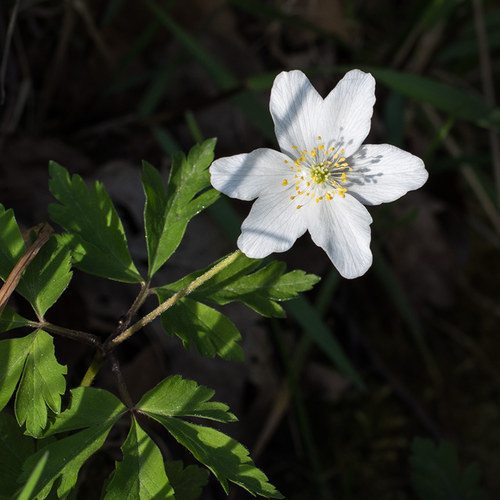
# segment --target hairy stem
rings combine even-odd
[[[221,261],[205,273],[200,276],[183,289],[179,291],[148,314],[108,342],[105,343],[104,348],[106,352],[111,350],[149,323],[178,302],[182,298],[188,295],[237,259],[241,255],[241,251],[237,250]]]

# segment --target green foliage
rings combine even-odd
[[[242,302],[260,314],[267,317],[285,317],[285,310],[275,301],[284,301],[298,297],[299,292],[310,290],[320,279],[317,275],[307,274],[299,269],[285,274],[286,264],[282,262],[273,262],[257,270],[262,261],[258,259],[251,259],[241,254],[235,261],[193,292],[190,297],[194,299],[209,301],[221,305],[236,301]],[[191,274],[176,282],[157,289],[158,293],[165,297],[172,294],[186,286],[196,278],[212,267],[215,263],[204,269]]]
[[[52,219],[64,228],[68,233],[64,240],[73,247],[75,266],[85,272],[109,279],[126,282],[141,282],[142,278],[133,263],[128,247],[122,223],[112,202],[101,183],[95,182],[90,191],[80,176],[74,174],[71,179],[66,169],[52,161],[49,167],[51,178],[49,185],[51,191],[54,196],[61,204],[51,204],[48,209]]]
[[[5,307],[3,311],[0,314],[0,332],[5,332],[7,331],[29,325],[29,320],[24,318],[14,311],[8,307]]]
[[[212,428],[193,424],[176,418],[157,415],[150,415],[165,427],[179,443],[186,447],[193,455],[197,459],[211,470],[221,484],[225,492],[228,493],[228,481],[237,484],[253,494],[273,498],[284,498],[269,482],[266,475],[259,469],[255,465],[249,456],[246,448],[230,437]]]
[[[449,443],[445,441],[436,446],[430,439],[415,438],[412,445],[412,454],[410,458],[412,483],[421,500],[485,500],[486,496],[479,485],[479,470],[477,464],[472,464],[462,471],[454,447]]]
[[[13,417],[4,412],[0,413],[0,499],[13,498],[18,486],[14,479],[18,477],[22,469],[23,462],[35,451],[35,444],[33,439],[24,435],[21,429]]]
[[[20,377],[27,357],[31,349],[36,336],[36,332],[24,337],[16,339],[9,339],[0,341],[0,366],[2,366],[2,370],[0,370],[0,410],[3,409],[10,399],[16,387]]]
[[[20,231],[13,212],[11,209],[5,210],[1,204],[0,207],[0,277],[5,281],[12,269],[25,252],[26,248]]]
[[[40,500],[47,497],[56,479],[60,478],[57,489],[58,498],[64,498],[75,486],[80,468],[103,444],[110,430],[126,409],[117,398],[106,391],[89,388],[79,388],[72,391],[72,397],[70,407],[55,418],[45,435],[52,433],[85,428],[84,430],[50,443],[42,448],[25,462],[20,480],[24,483],[36,467],[41,457],[48,451],[49,457],[34,491],[33,498]]]
[[[174,499],[174,491],[165,472],[161,451],[152,440],[137,423],[133,417],[128,436],[122,447],[123,461],[116,463],[116,471],[107,486],[104,500],[133,500]]]
[[[32,498],[32,494],[35,489],[39,479],[46,464],[49,456],[48,452],[45,452],[40,458],[34,469],[32,471],[24,486],[15,500],[29,500]]]
[[[175,500],[195,500],[199,498],[203,487],[208,483],[208,471],[195,465],[190,465],[184,469],[182,461],[179,460],[175,461],[169,461],[165,463],[165,467],[168,478],[175,491]]]
[[[232,421],[235,417],[228,411],[227,405],[208,401],[214,393],[212,390],[199,386],[193,381],[183,380],[179,375],[167,379],[146,394],[136,406],[138,410],[156,420],[166,428],[178,442],[187,448],[195,458],[211,470],[220,482],[226,493],[228,492],[228,481],[236,483],[254,495],[259,495],[274,498],[282,498],[281,494],[269,483],[265,474],[256,467],[248,455],[248,451],[241,444],[224,434],[212,428],[189,423],[177,417],[186,416],[193,416],[226,422]]]
[[[16,290],[27,299],[39,317],[43,317],[46,311],[53,305],[66,289],[72,277],[71,266],[71,258],[70,247],[64,244],[62,239],[52,236],[43,246],[25,271],[20,281]]]
[[[15,411],[19,425],[26,424],[26,433],[38,438],[47,424],[47,406],[55,413],[59,413],[61,406],[61,395],[65,393],[66,384],[64,376],[67,371],[66,367],[58,363],[55,356],[52,336],[42,330],[39,330],[28,336],[33,338],[26,359],[22,376],[17,393],[15,403]]]
[[[218,311],[200,302],[187,298],[180,300],[173,306],[161,315],[161,323],[165,331],[170,335],[177,335],[182,341],[187,350],[193,343],[200,355],[211,357],[219,355],[222,359],[243,361],[243,352],[237,342],[241,339],[241,335],[235,326],[228,318]],[[165,301],[170,296],[157,289],[157,294],[161,302]]]
[[[189,416],[198,417],[223,422],[232,422],[237,420],[235,416],[228,411],[228,406],[222,403],[209,401],[216,392],[204,386],[199,386],[196,382],[189,380],[184,380],[181,376],[178,375],[167,378],[143,396],[137,406],[140,409],[151,416],[155,415],[170,416]]]
[[[174,155],[167,188],[164,187],[162,178],[158,171],[148,163],[144,162],[143,167],[142,181],[146,199],[144,214],[144,219],[148,257],[148,275],[150,279],[172,254],[176,249],[182,239],[188,223],[191,218],[210,205],[221,195],[213,189],[207,189],[210,185],[208,168],[213,160],[214,154],[215,139],[211,139],[192,148],[187,157],[181,152]]]
[[[131,413],[131,424],[122,448],[122,460],[118,461],[101,495],[105,500],[170,498],[178,500],[195,500],[208,480],[208,470],[192,465],[184,468],[181,462],[165,462],[160,449],[136,420],[137,412],[157,421],[215,475],[227,493],[229,481],[239,485],[254,495],[281,498],[280,494],[251,460],[245,447],[219,430],[184,421],[191,417],[225,423],[237,420],[226,405],[212,400],[215,391],[179,376],[170,376],[144,395],[135,407],[127,407],[108,391],[88,387],[100,366],[99,361],[109,345],[94,335],[49,323],[43,317],[66,290],[72,278],[74,268],[103,278],[132,283],[142,282],[141,291],[128,314],[136,312],[150,293],[155,292],[162,303],[171,299],[171,307],[163,311],[161,318],[166,333],[180,337],[186,349],[193,345],[203,355],[243,361],[243,352],[238,343],[241,337],[235,325],[225,315],[205,303],[222,305],[239,300],[266,317],[283,317],[284,310],[278,302],[296,298],[300,292],[311,288],[320,278],[300,271],[286,272],[284,263],[276,262],[266,264],[234,252],[202,280],[195,280],[209,268],[194,273],[174,283],[152,290],[149,281],[179,246],[190,219],[219,198],[219,193],[210,187],[209,167],[214,157],[215,140],[211,139],[191,149],[188,155],[175,154],[166,187],[159,172],[149,164],[143,164],[142,183],[145,194],[144,222],[148,260],[148,280],[144,282],[132,261],[122,223],[102,184],[96,182],[89,190],[79,175],[72,176],[55,162],[50,164],[50,190],[59,203],[50,205],[50,215],[66,232],[51,235],[24,269],[15,289],[31,306],[38,320],[28,320],[6,305],[0,315],[0,332],[28,326],[35,330],[28,335],[0,340],[0,410],[4,408],[15,393],[14,410],[17,422],[6,414],[0,414],[0,498],[35,499],[77,498],[76,486],[80,469],[102,446],[114,425],[127,413]],[[69,406],[61,413],[62,399],[66,389],[66,367],[57,362],[52,334],[59,334],[94,345],[100,349],[81,386],[72,390]],[[27,249],[13,212],[0,205],[0,277],[6,280]],[[191,284],[191,295],[172,299],[173,294]],[[118,333],[135,332],[134,325]]]

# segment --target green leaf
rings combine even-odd
[[[184,470],[182,461],[177,460],[175,461],[169,461],[165,462],[165,469],[171,485],[173,486],[175,493],[175,500],[196,500],[201,496],[202,488],[208,483],[208,471],[195,465],[189,465]]]
[[[44,469],[48,459],[48,452],[45,452],[40,458],[34,469],[33,469],[24,486],[15,500],[29,500],[32,498],[32,494],[35,489],[38,482]]]
[[[12,209],[6,210],[1,205],[0,214],[0,277],[5,281],[18,260],[22,257],[26,250],[23,238],[16,221]]]
[[[137,423],[133,417],[129,433],[122,447],[123,460],[116,463],[116,470],[106,488],[106,494],[103,500],[133,500],[174,499],[174,491],[165,472],[162,454],[159,448]]]
[[[20,377],[27,357],[31,349],[36,336],[36,332],[21,338],[9,339],[0,341],[0,365],[2,368],[0,371],[0,410],[3,409],[10,399],[16,387]]]
[[[87,459],[101,447],[111,429],[127,409],[115,396],[104,390],[85,387],[80,387],[71,391],[72,395],[70,405],[67,410],[56,416],[45,433],[44,437],[59,432],[65,432],[80,429],[85,429],[70,436],[50,443],[42,448],[25,462],[23,469],[22,481],[27,479],[35,467],[41,456],[48,450],[49,459],[33,494],[35,499],[43,499],[48,495],[55,480],[61,478],[57,491],[59,498],[64,498],[74,486],[80,469]]]
[[[5,413],[0,413],[0,496],[3,495],[7,498],[13,498],[15,493],[19,487],[17,480],[21,472],[23,463],[35,450],[35,443],[32,438],[24,435],[14,418]]]
[[[61,204],[51,204],[48,209],[52,219],[63,227],[66,231],[72,235],[71,243],[75,251],[79,256],[75,265],[80,269],[91,274],[114,280],[126,282],[141,282],[142,278],[138,272],[133,262],[128,248],[125,234],[122,223],[112,202],[101,183],[95,182],[90,192],[81,177],[77,175],[70,177],[66,169],[52,161],[49,167],[51,178],[49,184],[50,190],[54,196]]]
[[[144,218],[148,256],[148,275],[150,279],[173,253],[182,239],[188,223],[191,218],[210,205],[219,197],[220,193],[213,189],[206,190],[210,185],[210,178],[208,168],[213,160],[214,154],[215,139],[210,139],[192,148],[187,158],[183,153],[174,154],[167,190],[164,186],[162,178],[158,171],[148,163],[144,162],[143,167],[142,182],[146,198]]]
[[[284,498],[269,481],[266,475],[259,469],[255,465],[248,454],[248,450],[242,445],[228,436],[212,428],[189,423],[174,417],[167,417],[151,414],[150,416],[163,425],[179,443],[186,447],[193,455],[197,459],[212,471],[221,484],[227,495],[228,491],[228,481],[237,484],[252,494],[273,498]]]
[[[70,248],[61,240],[53,236],[43,246],[25,271],[16,289],[22,296],[26,298],[40,318],[44,316],[45,312],[53,305],[62,294],[67,287],[72,277]]]
[[[38,438],[47,424],[47,406],[56,414],[60,412],[61,404],[61,395],[65,393],[66,383],[64,376],[67,372],[67,368],[56,361],[52,336],[42,330],[38,330],[34,334],[34,339],[30,346],[23,373],[16,396],[15,405],[15,412],[19,425],[26,424],[26,433]]]
[[[241,335],[234,324],[223,314],[200,302],[187,298],[183,298],[161,315],[161,323],[165,331],[170,335],[176,335],[181,338],[186,349],[189,349],[190,345],[194,344],[198,352],[203,356],[214,357],[217,353],[222,359],[243,361],[244,357],[242,348],[236,343],[241,339]],[[156,292],[161,303],[169,298],[170,294],[166,294],[157,288]]]
[[[136,406],[138,409],[151,415],[170,416],[190,416],[204,418],[221,422],[232,422],[238,420],[229,410],[228,406],[222,403],[209,401],[215,393],[215,391],[204,386],[200,386],[194,381],[184,379],[179,375],[175,375],[167,378],[145,394]]]
[[[18,328],[29,325],[29,320],[21,316],[14,311],[10,307],[5,307],[3,311],[0,314],[0,332],[4,332],[9,331],[13,329]]]
[[[55,480],[61,478],[57,491],[59,498],[64,498],[76,484],[79,470],[83,465],[103,444],[115,421],[107,421],[79,432],[63,439],[54,442],[42,448],[25,462],[20,480],[26,481],[45,452],[49,452],[49,458],[33,493],[33,498],[39,500],[46,498],[50,491]]]
[[[387,69],[368,67],[363,69],[372,73],[377,80],[411,98],[428,103],[440,110],[458,118],[472,122],[482,127],[500,130],[500,108],[491,107],[486,102],[471,94],[454,86],[448,85],[428,78]]]
[[[296,270],[285,274],[286,264],[282,262],[273,262],[260,269],[254,271],[260,264],[262,260],[250,259],[242,254],[233,263],[195,290],[190,295],[193,299],[210,301],[222,305],[235,301],[243,302],[260,314],[267,317],[285,317],[284,309],[275,301],[283,301],[296,298],[300,292],[310,290],[321,278],[300,270]],[[197,277],[212,267],[215,263],[205,269],[194,273],[176,282],[157,289],[164,298],[185,287]]]
[[[117,420],[127,409],[116,396],[106,390],[90,387],[79,387],[71,390],[71,398],[70,403],[67,409],[56,417],[54,421],[51,421],[48,427],[43,434],[44,438],[57,433],[72,431],[89,427],[97,426],[106,421],[111,423]]]
[[[412,453],[410,460],[412,469],[411,474],[413,486],[421,500],[485,500],[486,496],[479,485],[479,471],[476,464],[471,465],[462,472],[460,467],[455,449],[450,443],[443,441],[438,446],[428,439],[415,438],[412,444]]]

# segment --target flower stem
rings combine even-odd
[[[81,387],[90,387],[102,364],[103,358],[104,360],[102,353],[99,351],[95,353],[95,354],[91,364],[87,370],[80,384]]]
[[[149,323],[178,302],[182,298],[189,294],[236,260],[242,253],[240,250],[236,250],[206,272],[197,278],[183,289],[179,291],[148,314],[108,342],[105,343],[104,348],[106,352],[111,350]]]

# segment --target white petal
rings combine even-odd
[[[348,159],[349,165],[354,170],[348,173],[348,180],[345,186],[349,193],[364,204],[374,205],[395,200],[412,190],[420,188],[427,181],[428,173],[421,159],[392,145],[383,144],[381,145],[364,145],[352,156]]]
[[[319,134],[335,141],[327,145],[339,149],[344,149],[344,156],[348,157],[356,151],[363,142],[370,131],[371,121],[375,99],[375,81],[371,74],[356,70],[352,70],[347,73],[325,99],[324,103],[322,123],[326,124],[324,129]]]
[[[242,232],[237,242],[239,248],[250,258],[263,258],[274,252],[283,252],[289,249],[293,244],[306,230],[306,219],[305,212],[297,208],[297,201],[290,200],[290,194],[294,191],[290,188],[289,192],[283,192],[278,195],[266,195],[258,198],[254,204],[248,216],[244,221],[241,228]]]
[[[298,156],[295,148],[310,150],[318,145],[317,137],[321,128],[320,120],[322,116],[323,100],[303,72],[297,70],[293,71],[280,73],[274,81],[270,99],[270,110],[275,126],[275,131],[278,142],[282,151],[294,159]]]
[[[331,201],[324,200],[316,204],[316,210],[308,210],[308,229],[314,242],[326,252],[334,265],[342,276],[349,279],[358,277],[365,273],[372,264],[372,255],[370,249],[370,242],[371,238],[370,227],[372,219],[366,208],[347,193],[345,198],[336,195]]]
[[[286,162],[291,161],[287,156],[274,150],[261,148],[247,154],[243,154],[222,158],[213,162],[210,169],[212,187],[231,197],[243,200],[252,200],[262,194],[269,192],[282,191],[282,185],[283,179],[291,177],[290,169]]]

